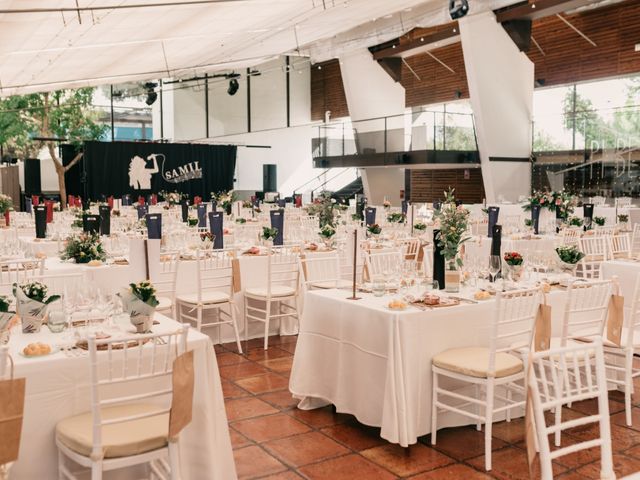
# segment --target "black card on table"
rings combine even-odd
[[[286,204],[286,200],[284,199],[278,199],[277,201],[277,205],[281,208],[285,208]]]
[[[376,223],[376,208],[374,207],[367,207],[365,210],[365,220],[367,227]]]
[[[38,205],[33,207],[35,218],[36,237],[41,239],[46,238],[46,227],[47,213],[47,209],[45,205]]]
[[[492,230],[491,255],[496,255],[501,256],[501,233],[502,229],[501,225],[494,225]]]
[[[100,229],[100,216],[93,214],[83,214],[83,232],[88,233],[94,234],[95,233],[99,233]]]
[[[145,216],[147,227],[148,239],[162,239],[162,214],[148,214]]]
[[[538,235],[539,231],[539,221],[541,209],[541,205],[532,205],[531,208],[531,217],[534,234]]]
[[[224,248],[224,240],[223,238],[224,232],[223,228],[224,212],[217,211],[213,212],[209,212],[208,217],[209,215],[210,231],[214,237],[213,246],[214,249],[220,249]]]
[[[493,206],[491,206],[487,208],[488,214],[488,237],[491,238],[493,234],[493,227],[497,224],[499,215],[499,207]]]
[[[594,209],[594,204],[592,203],[586,203],[584,204],[583,205],[583,214],[584,218],[586,218],[593,219]]]
[[[435,229],[433,232],[434,245],[433,256],[433,280],[438,281],[439,289],[445,289],[445,262],[440,245],[438,239],[438,237],[440,230]]]
[[[206,228],[207,220],[206,222],[207,214],[207,204],[205,203],[201,203],[197,205],[198,227],[201,228]]]
[[[189,201],[188,200],[184,200],[181,204],[182,221],[186,223],[188,220]]]
[[[108,205],[102,205],[99,207],[100,219],[100,231],[101,235],[110,235],[110,209]]]
[[[406,216],[408,211],[408,201],[402,201],[401,206],[402,210],[402,214]]]
[[[284,238],[284,210],[279,209],[270,211],[271,227],[277,229],[278,232],[276,236],[273,241],[274,246],[282,246],[284,242],[283,240]]]

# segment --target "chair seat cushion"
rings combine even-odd
[[[342,279],[336,280],[331,280],[312,282],[309,284],[312,288],[323,289],[344,288],[352,286],[352,282],[348,280]]]
[[[201,300],[203,304],[211,304],[228,302],[230,299],[230,295],[224,292],[216,291],[204,291],[201,295]],[[187,294],[180,294],[175,297],[179,302],[191,304],[198,304],[198,297],[197,293],[191,293]]]
[[[171,298],[162,296],[158,296],[157,299],[159,303],[155,309],[159,311],[172,309],[171,308],[173,303]]]
[[[167,445],[169,413],[154,416],[122,423],[107,425],[102,426],[102,439],[104,458],[115,458],[140,454],[161,448]],[[67,418],[59,422],[56,427],[56,437],[58,441],[79,454],[86,456],[90,456],[93,446],[93,429],[91,412],[81,414]],[[102,421],[115,418],[159,411],[160,407],[156,405],[142,404],[132,404],[128,405],[121,405],[102,409]]]
[[[490,375],[488,371],[490,350],[483,347],[466,347],[446,350],[436,355],[432,359],[433,365],[442,369],[457,373],[480,378],[486,378]],[[496,353],[495,362],[495,377],[506,377],[517,373],[524,370],[523,363],[521,359],[514,355],[507,353],[502,352]]]
[[[271,285],[271,297],[282,297],[295,295],[296,291],[294,288],[288,286],[280,285]],[[245,295],[256,297],[267,297],[268,292],[266,287],[257,287],[253,288],[249,288],[245,289]]]

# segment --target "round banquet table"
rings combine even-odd
[[[513,251],[520,253],[526,259],[527,256],[532,254],[543,255],[551,260],[556,258],[555,248],[561,240],[554,235],[540,235],[529,238],[520,238],[516,236],[511,237],[507,236],[502,238],[501,245],[501,250],[503,253]],[[473,241],[469,241],[464,244],[465,250],[465,256],[473,258],[486,259],[487,262],[490,254],[490,250],[492,239],[485,236],[478,236]]]
[[[34,237],[20,237],[20,243],[22,248],[27,256],[35,257],[43,254],[47,257],[57,257],[59,254],[60,244],[57,240],[37,239]]]
[[[38,334],[22,334],[19,329],[14,327],[9,343],[10,353],[15,363],[15,377],[26,377],[26,397],[19,458],[10,471],[10,480],[57,479],[57,449],[55,443],[55,427],[58,421],[90,410],[89,355],[69,356],[62,352],[39,358],[26,358],[19,353],[27,343],[43,342],[55,345],[62,334],[52,334],[45,326]],[[195,386],[192,421],[180,435],[181,479],[227,480],[236,478],[236,473],[216,356],[208,337],[191,328],[188,338],[188,349],[194,351]],[[108,472],[104,475],[105,480],[148,478],[148,472],[142,467]],[[175,331],[180,326],[174,321],[156,313],[156,319],[161,323],[153,327],[156,333]],[[128,384],[127,388],[135,388]]]

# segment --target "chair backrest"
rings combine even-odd
[[[606,201],[606,197],[600,196],[589,197],[589,203],[593,203],[595,207],[596,206],[599,206],[604,205]]]
[[[373,253],[368,253],[365,260],[369,276],[378,275],[387,275],[401,267],[403,263],[402,253],[397,250],[386,251]]]
[[[590,448],[599,447],[601,455],[601,471],[600,478],[614,479],[615,475],[613,469],[608,397],[602,340],[597,338],[593,343],[580,344],[568,347],[562,347],[533,353],[529,356],[530,372],[528,380],[533,406],[535,429],[540,452],[541,480],[553,480],[552,461],[560,457]],[[555,424],[555,420],[550,420],[551,424],[547,425],[546,411],[560,408],[569,403],[593,398],[597,399],[598,410],[596,414],[589,415]],[[599,438],[575,442],[570,445],[551,451],[549,440],[551,434],[572,428],[585,426],[598,423],[599,429]],[[558,366],[568,369],[568,376],[573,380],[564,386],[564,377]],[[549,388],[553,389],[551,395],[544,394]]]
[[[612,227],[611,225],[607,226],[603,226],[595,225],[594,230],[595,234],[599,236],[608,236],[612,235],[616,233],[618,229],[618,227],[614,225]]]
[[[341,279],[340,270],[340,264],[339,257],[334,254],[327,255],[321,254],[316,254],[312,255],[299,256],[300,271],[303,287],[308,290],[318,286],[320,284],[322,288],[337,288]]]
[[[0,262],[0,295],[7,291],[11,291],[13,283],[24,283],[33,279],[34,277],[43,275],[44,271],[44,259],[34,259],[29,259],[9,260]]]
[[[10,375],[9,369],[9,349],[8,345],[0,345],[0,380],[4,379]]]
[[[269,250],[267,257],[268,262],[267,267],[267,295],[271,296],[272,287],[277,285],[291,287],[297,292],[299,284],[299,255],[296,249],[285,247],[274,247]]]
[[[158,263],[150,269],[150,279],[156,290],[158,296],[171,298],[173,303],[175,299],[177,275],[180,258],[179,252],[162,252],[156,260]]]
[[[567,246],[578,246],[580,237],[580,228],[566,228],[562,230],[562,245]]]
[[[595,279],[600,278],[601,268],[602,262],[608,259],[609,248],[608,239],[604,236],[585,236],[579,239],[579,248],[585,255],[581,262],[581,268],[578,273],[584,278]]]
[[[565,346],[568,339],[591,339],[601,337],[604,329],[610,299],[612,292],[612,282],[608,280],[573,282],[568,287],[563,319],[563,324],[561,338],[561,346]]]
[[[630,258],[631,254],[631,239],[629,234],[615,234],[608,237],[609,247],[609,259],[624,258]]]
[[[46,274],[33,277],[32,280],[40,282],[47,286],[47,290],[48,295],[58,295],[63,296],[81,289],[86,279],[84,273],[76,273],[56,274],[46,273]]]
[[[628,349],[634,349],[634,333],[636,330],[640,331],[640,273],[636,278],[633,295],[629,308],[628,315],[625,311],[624,320],[624,324],[623,335],[626,335],[626,340],[621,338],[623,345]]]
[[[402,240],[402,244],[403,254],[404,258],[408,260],[417,260],[419,251],[421,245],[421,241],[416,238],[409,238]]]
[[[206,292],[219,291],[223,291],[231,296],[233,295],[233,266],[232,262],[236,255],[236,251],[232,249],[204,250],[198,248],[196,255],[197,267],[196,286],[199,303],[202,299],[202,294]]]
[[[183,324],[181,328],[171,333],[149,334],[138,335],[126,338],[96,339],[94,335],[88,338],[91,390],[91,405],[93,432],[93,442],[92,455],[102,456],[102,426],[121,424],[129,421],[166,415],[170,412],[170,407],[163,405],[170,403],[166,400],[172,393],[171,377],[173,370],[173,362],[176,357],[186,352],[189,325]],[[107,418],[103,418],[101,412],[102,407],[144,402],[155,403],[161,401],[165,399],[157,410],[133,412],[113,413]],[[136,384],[144,382],[145,388],[136,393]]]
[[[617,198],[616,199],[616,205],[619,207],[627,207],[631,206],[632,202],[632,198],[630,197],[619,197]]]
[[[495,312],[491,328],[489,367],[489,372],[495,372],[495,358],[497,353],[513,350],[514,345],[528,347],[532,344],[534,325],[535,320],[542,295],[539,287],[508,292],[498,292]]]
[[[632,236],[631,247],[632,255],[636,255],[640,254],[640,223],[635,223],[637,224],[634,224]]]

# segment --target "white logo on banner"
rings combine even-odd
[[[162,176],[165,181],[171,183],[180,183],[194,179],[199,179],[203,177],[203,173],[198,161],[188,163],[166,171],[164,167],[166,157],[162,154],[150,154],[146,159],[153,162],[153,167],[147,168],[147,162],[141,157],[136,155],[131,160],[129,168],[129,181],[132,188],[139,190],[147,190],[151,189],[151,181],[152,175],[159,172],[157,160],[161,156],[162,164]]]

